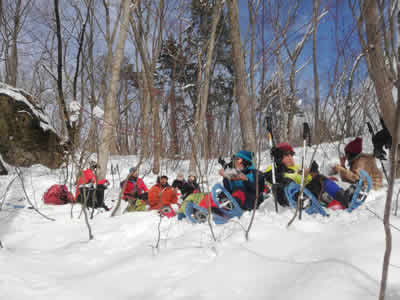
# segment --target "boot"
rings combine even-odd
[[[352,192],[350,195],[349,191],[341,189],[339,189],[335,195],[334,199],[341,203],[345,208],[349,208],[348,207],[352,199]]]

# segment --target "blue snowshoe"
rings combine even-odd
[[[311,214],[318,213],[324,216],[328,216],[324,209],[314,195],[306,188],[304,188],[302,203],[303,203],[303,209],[307,212],[305,213]],[[301,187],[300,185],[295,183],[296,182],[292,182],[284,188],[285,194],[288,201],[291,206],[295,208],[297,207],[297,196],[300,191]]]
[[[353,194],[352,199],[347,210],[351,212],[365,201],[372,186],[372,180],[368,173],[363,170],[360,170],[360,178],[358,182],[355,187],[355,190]],[[367,185],[365,187],[365,183],[366,181]]]
[[[198,224],[201,223],[205,223],[208,219],[208,209],[207,209],[196,204],[192,202],[190,202],[186,205],[185,210],[185,216],[190,222]],[[216,225],[217,224],[225,224],[229,219],[229,218],[222,216],[219,215],[212,212],[212,217]]]
[[[211,194],[213,201],[217,207],[212,207],[211,210],[213,221],[217,224],[225,224],[230,219],[234,217],[240,218],[243,212],[236,200],[221,184],[215,184],[212,189]],[[208,215],[208,209],[200,206],[193,202],[187,202],[185,209],[185,216],[193,223],[203,223],[207,221]]]
[[[220,211],[223,215],[228,217],[229,218],[237,217],[239,218],[242,216],[243,212],[242,208],[240,207],[235,198],[220,184],[218,183],[213,186],[211,193],[212,193],[212,198]],[[217,197],[217,193],[218,191],[218,195]]]

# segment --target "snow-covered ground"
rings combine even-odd
[[[59,183],[61,170],[52,171],[40,165],[23,169],[27,194],[43,213],[56,221],[47,220],[31,209],[16,209],[8,204],[28,204],[23,200],[19,201],[24,195],[18,178],[6,195],[6,202],[0,215],[0,238],[4,246],[0,251],[0,300],[42,299],[108,299],[305,299],[378,299],[385,242],[382,222],[375,214],[382,217],[388,184],[380,191],[372,191],[363,205],[350,214],[345,211],[330,211],[330,217],[303,215],[302,221],[296,220],[290,227],[286,227],[294,211],[288,208],[281,208],[276,214],[272,202],[264,203],[256,214],[249,241],[245,240],[243,227],[247,227],[250,220],[250,213],[245,213],[240,220],[235,219],[224,225],[214,226],[217,242],[213,242],[208,224],[194,225],[182,220],[163,218],[161,224],[161,239],[158,251],[154,248],[157,243],[159,218],[156,212],[143,212],[129,213],[113,217],[107,212],[97,213],[91,222],[94,238],[90,242],[83,216],[79,217],[80,207],[75,205],[71,219],[71,206],[46,206],[40,201],[43,194],[53,183]],[[386,299],[400,299],[400,231],[393,229],[393,246]],[[318,151],[316,159],[324,173],[337,159],[337,147],[324,144]],[[113,157],[112,164],[119,167],[121,176],[125,176],[137,158],[130,157]],[[108,177],[112,185],[106,192],[107,205],[112,206],[118,194],[119,178],[116,174],[113,181],[110,168]],[[0,177],[0,196],[4,196],[5,188],[16,174]],[[221,179],[215,175],[218,166],[214,163],[208,179],[209,187]],[[186,161],[174,171],[168,171],[170,184],[178,172],[183,172],[187,166]],[[148,187],[155,183],[155,176],[147,175],[144,179]],[[392,215],[391,223],[400,229],[400,218]],[[301,149],[297,149],[296,161],[300,162]],[[394,197],[400,188],[400,182],[396,182]],[[262,160],[261,169],[267,166],[268,161]],[[371,149],[368,144],[363,146],[368,153]],[[140,172],[145,173],[146,165]]]

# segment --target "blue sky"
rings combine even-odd
[[[338,45],[337,38],[342,39],[352,26],[353,22],[353,18],[351,12],[348,8],[347,1],[339,1],[323,0],[321,4],[321,10],[324,9],[328,10],[328,14],[322,19],[318,27],[317,38],[318,39],[317,48],[318,69],[321,85],[321,96],[324,96],[324,92],[327,90],[328,78],[332,76],[335,64],[338,54]],[[238,0],[242,37],[243,40],[248,37],[249,18],[248,15],[248,0]],[[313,89],[307,88],[313,85],[313,66],[311,61],[297,77],[298,88],[302,90],[302,85],[313,93]],[[298,11],[298,18],[296,22],[300,26],[311,22],[312,12],[312,1],[303,1]],[[359,40],[356,32],[352,32],[344,50],[357,56],[359,53]],[[310,38],[305,46],[297,65],[301,67],[307,59],[311,58],[312,52],[312,42]],[[301,34],[293,39],[292,43],[297,43],[302,37]],[[350,65],[354,59],[348,59]],[[265,31],[272,30],[268,26]],[[256,42],[260,45],[261,39]],[[287,18],[283,14],[281,18]]]

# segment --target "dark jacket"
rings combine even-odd
[[[195,192],[195,191],[200,192],[200,188],[198,183],[196,182],[185,182],[181,190],[182,194],[182,198],[184,199],[189,195]]]

